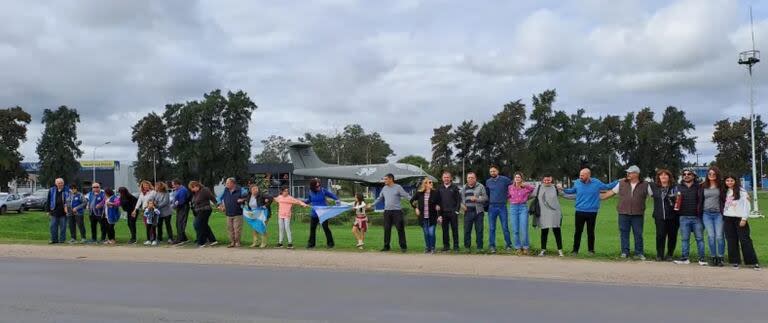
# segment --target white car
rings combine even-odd
[[[9,211],[16,211],[21,214],[25,209],[25,202],[23,198],[16,194],[0,193],[0,214],[3,214]]]

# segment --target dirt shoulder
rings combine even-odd
[[[764,271],[756,271],[746,268],[735,270],[728,267],[720,268],[701,267],[696,265],[680,266],[669,263],[643,262],[606,262],[570,259],[529,257],[477,255],[428,255],[368,252],[361,253],[272,249],[263,250],[214,248],[200,249],[164,247],[150,248],[131,246],[108,247],[104,246],[49,246],[27,245],[0,245],[0,257],[33,258],[90,261],[158,262],[280,267],[287,268],[312,268],[328,270],[390,272],[508,278],[516,278],[634,285],[692,287],[756,290],[768,291],[768,274]]]

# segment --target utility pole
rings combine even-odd
[[[758,187],[758,183],[756,161],[755,130],[754,95],[754,88],[752,72],[754,65],[760,62],[760,51],[755,49],[754,34],[752,13],[752,9],[750,6],[750,20],[752,27],[752,50],[745,51],[740,53],[738,63],[741,65],[746,65],[748,70],[750,91],[749,92],[750,117],[751,125],[751,142],[752,164],[752,182],[753,193],[752,214],[760,216],[758,195],[757,191]]]

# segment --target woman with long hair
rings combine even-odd
[[[173,244],[173,227],[171,222],[172,214],[172,209],[170,199],[170,195],[168,192],[167,186],[164,182],[160,181],[155,184],[156,195],[154,199],[156,208],[160,210],[161,213],[160,218],[160,222],[156,224],[157,226],[157,239],[158,243],[163,242],[163,223],[168,231],[168,244]]]
[[[151,182],[146,180],[142,180],[139,185],[139,196],[137,197],[137,201],[133,211],[130,216],[135,218],[137,215],[144,215],[144,210],[147,206],[147,202],[155,199],[155,192],[154,187]],[[143,245],[149,245],[153,242],[150,238],[152,229],[153,231],[153,226],[146,223],[146,219],[144,217],[144,221],[146,232],[146,236],[147,238]]]
[[[536,196],[538,203],[538,207],[540,211],[538,216],[535,220],[537,225],[541,230],[541,251],[538,256],[546,256],[548,235],[550,228],[555,238],[559,257],[564,257],[561,229],[562,219],[562,210],[559,201],[558,191],[553,182],[553,177],[546,173],[542,178],[542,182],[535,191]]]
[[[131,212],[136,208],[137,197],[133,196],[126,187],[118,187],[118,195],[120,199],[120,206],[127,215],[127,222],[131,237],[128,243],[131,244],[136,244],[136,226],[137,218],[135,214]]]
[[[674,210],[674,206],[676,197],[676,190],[671,171],[664,169],[659,169],[656,173],[654,184],[649,186],[649,195],[652,197],[654,205],[652,214],[655,222],[656,234],[656,261],[663,261],[670,260],[673,256],[676,247],[677,239],[677,234],[679,227],[679,220]]]
[[[724,257],[725,241],[723,235],[723,212],[725,193],[723,180],[719,168],[715,166],[711,166],[707,171],[707,175],[702,185],[700,201],[700,207],[702,211],[702,218],[704,226],[707,232],[708,243],[710,252],[710,265],[715,266],[724,266]]]
[[[511,218],[513,233],[513,240],[514,246],[517,255],[528,255],[529,251],[528,226],[528,207],[527,203],[534,189],[533,186],[524,182],[524,176],[522,172],[516,172],[513,177],[513,182],[508,188],[508,198],[510,207],[509,215]]]
[[[728,175],[724,179],[725,186],[724,201],[724,227],[725,237],[728,243],[728,248],[729,262],[734,268],[738,268],[741,263],[741,255],[743,254],[744,263],[748,266],[752,266],[754,270],[761,270],[758,261],[750,235],[750,230],[748,222],[751,212],[751,208],[748,193],[741,187],[739,179],[734,176]]]
[[[435,190],[432,180],[428,178],[424,178],[417,192],[412,197],[410,201],[419,220],[419,223],[423,230],[425,242],[425,253],[435,254],[436,235],[435,234],[436,226],[439,221],[439,205],[441,201],[440,194]]]
[[[208,222],[212,212],[212,206],[216,206],[217,202],[216,198],[208,188],[204,187],[197,181],[191,181],[188,186],[193,195],[192,200],[192,206],[195,216],[193,226],[196,232],[196,241],[199,248],[216,245],[218,243]]]
[[[338,206],[340,203],[339,198],[331,192],[321,186],[319,179],[312,179],[309,183],[309,189],[308,196],[304,203],[314,206],[327,206],[327,199],[329,198],[334,200]],[[310,249],[314,248],[316,243],[316,230],[319,223],[319,217],[313,208],[311,212],[310,233],[307,248]],[[326,237],[327,248],[333,248],[335,244],[332,233],[329,227],[329,221],[322,222],[322,227]]]

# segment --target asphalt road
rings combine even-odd
[[[644,322],[768,322],[768,292],[625,286],[545,281],[375,273],[359,273],[232,266],[84,261],[64,261],[0,258],[0,322],[271,322],[302,321],[357,322],[373,321],[392,322]]]

